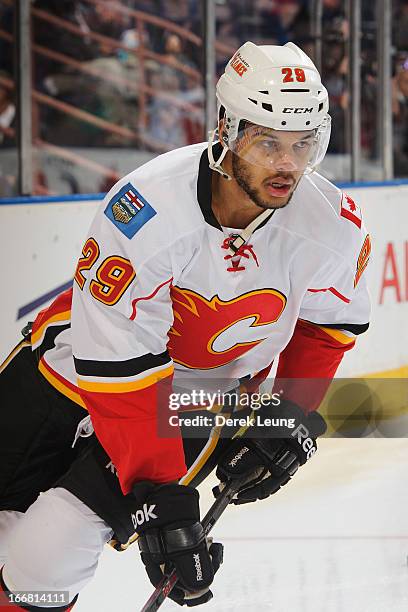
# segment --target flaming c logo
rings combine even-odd
[[[280,317],[286,305],[286,297],[279,291],[272,289],[265,289],[249,292],[231,300],[223,301],[216,295],[210,301],[193,291],[173,286],[170,291],[173,304],[174,322],[169,332],[168,349],[174,361],[189,368],[208,369],[219,367],[232,361],[254,347],[271,334],[271,327]]]

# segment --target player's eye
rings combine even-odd
[[[274,152],[279,150],[279,143],[275,140],[274,140],[267,138],[263,138],[258,141],[258,146],[261,147],[264,151],[269,152]]]
[[[305,141],[300,141],[294,144],[293,147],[296,152],[304,152],[308,151],[311,147],[311,142],[309,141],[303,140]]]

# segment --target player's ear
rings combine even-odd
[[[220,119],[219,120],[218,124],[218,128],[219,140],[221,141],[226,137],[225,128],[225,119],[224,117]]]
[[[218,133],[220,142],[225,141],[223,142],[227,141],[227,136],[225,128],[226,121],[225,114],[225,108],[221,105],[218,110]]]

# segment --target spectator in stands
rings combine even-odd
[[[135,9],[143,13],[147,13],[149,15],[153,15],[162,17],[161,10],[161,4],[162,0],[126,0],[126,3],[130,9]],[[160,53],[163,51],[163,30],[148,21],[144,23],[144,28],[149,40],[149,48],[153,51]]]
[[[120,40],[123,34],[131,25],[130,18],[123,12],[117,9],[119,3],[105,0],[105,2],[93,5],[87,17],[87,22],[90,29],[92,31],[118,41]],[[101,55],[113,55],[116,50],[111,44],[106,45],[102,42],[98,42],[95,54],[95,58]]]
[[[151,71],[150,82],[151,87],[154,92],[148,111],[149,117],[149,148],[153,143],[155,151],[160,145],[167,149],[200,141],[203,134],[203,114],[202,109],[204,98],[204,93],[201,76],[197,67],[184,53],[181,37],[171,32],[165,39],[165,52],[162,57],[164,61],[156,64]],[[160,97],[161,92],[172,94],[177,100],[190,104],[184,108]],[[189,68],[191,73],[184,72],[183,68]]]
[[[377,60],[369,40],[367,45],[362,45],[361,58],[361,145],[362,155],[368,159],[378,160],[378,115],[379,111],[378,102],[378,71]]]
[[[314,58],[315,48],[315,41],[313,35],[313,29],[311,21],[310,4],[307,0],[303,0],[298,4],[298,8],[296,12],[292,14],[292,18],[287,27],[288,31],[288,41],[292,41],[299,45],[307,54]]]
[[[346,52],[346,47],[348,31],[346,30],[344,20],[337,18],[331,23],[331,27],[327,26],[323,34],[322,73],[329,94],[330,102],[330,111],[333,123],[339,126],[339,130],[335,130],[331,137],[328,150],[330,153],[341,154],[346,153],[346,111],[349,101],[347,86],[348,58]]]
[[[47,50],[56,51],[76,61],[84,61],[90,59],[94,56],[94,47],[89,35],[90,29],[87,22],[88,7],[79,0],[33,0],[33,11],[32,30],[33,42]],[[73,68],[44,54],[33,54],[34,87],[47,94],[60,99],[65,102],[84,109],[77,99],[83,92],[76,86],[78,75]],[[84,135],[83,130],[84,124],[47,105],[41,105],[39,117],[40,134],[43,139],[62,146],[79,145],[83,144]],[[52,24],[35,13],[36,8],[47,14],[62,20],[78,28],[78,33],[74,33],[63,27]],[[61,83],[54,82],[53,77],[61,78]]]
[[[9,80],[11,76],[6,72],[0,69],[0,150],[1,154],[0,161],[0,197],[16,196],[16,163],[15,152],[5,150],[15,146],[15,134],[14,134],[16,114],[16,110],[13,99],[13,91],[8,87],[2,79]]]
[[[146,131],[147,137],[144,142],[148,149],[157,152],[163,152],[187,144],[186,137],[183,126],[183,121],[184,113],[182,108],[168,98],[163,98],[161,94],[172,95],[177,100],[181,101],[181,91],[177,71],[173,70],[163,70],[166,66],[156,64],[155,68],[150,73],[150,84],[154,93],[148,107],[148,123]]]
[[[154,15],[159,15],[160,13],[161,0],[127,0],[124,2],[130,9],[136,9],[142,12]]]
[[[190,0],[160,0],[159,5],[159,15],[163,18],[168,20],[182,27],[189,28],[194,17],[195,9],[194,3]]]
[[[323,0],[323,25],[325,26],[328,24],[330,27],[335,19],[344,19],[344,4],[343,0]]]
[[[95,56],[95,49],[92,41],[88,36],[90,29],[87,21],[89,9],[87,4],[78,0],[34,0],[32,9],[39,9],[50,15],[66,21],[78,28],[80,33],[76,34],[62,27],[54,25],[33,13],[33,26],[32,31],[34,43],[40,45],[46,49],[57,51],[79,61],[85,61]],[[35,85],[41,89],[44,79],[51,74],[57,74],[65,69],[64,65],[52,58],[35,54],[33,58],[35,62]]]
[[[281,4],[274,0],[256,0],[253,13],[249,23],[249,32],[247,31],[251,40],[259,44],[277,44],[281,45],[287,43],[287,34],[280,15]],[[289,4],[289,10],[296,2],[291,0],[287,0]]]
[[[168,151],[178,147],[187,144],[182,120],[183,116],[182,110],[168,101],[156,97],[149,107],[149,125],[147,131],[147,137],[143,142],[150,150],[160,152]]]
[[[198,72],[198,68],[188,56],[184,53],[182,40],[177,34],[169,33],[165,38],[165,44],[163,58],[164,61],[161,67],[162,74],[168,73],[174,76],[178,83],[177,88],[178,90],[183,91],[187,90],[190,81],[187,74],[183,71],[183,67],[190,68]],[[200,74],[197,74],[196,82],[201,80]]]
[[[292,41],[302,46],[304,51],[308,52],[309,50],[305,48],[305,43],[309,41],[310,37],[310,30],[311,26],[309,9],[307,0],[277,0],[277,12],[279,16],[280,22],[286,34],[286,38],[285,42]]]
[[[16,114],[16,108],[14,103],[12,90],[0,81],[0,147],[15,146],[15,138],[14,134]],[[10,79],[10,75],[6,72],[0,69],[0,79]]]
[[[13,75],[13,69],[14,59],[13,54],[14,50],[13,45],[10,41],[0,38],[0,70],[4,70]],[[15,22],[14,17],[14,6],[2,6],[0,1],[0,28],[9,33],[14,37],[14,26]]]
[[[132,52],[139,42],[135,37],[131,40],[128,17],[115,8],[115,3],[111,2],[89,6],[85,12],[81,2],[76,3],[75,11],[71,3],[66,2],[66,11],[63,15],[64,19],[70,21],[74,15],[82,33],[75,34],[76,41],[87,45],[87,52],[81,55],[81,43],[79,47],[80,53],[76,60],[80,60],[83,70],[74,68],[67,64],[50,65],[57,71],[48,73],[41,84],[48,95],[55,97],[77,109],[86,111],[113,124],[134,129],[137,122],[137,85],[139,78],[138,62]],[[127,140],[123,137],[97,127],[88,122],[79,121],[75,116],[48,109],[43,109],[41,126],[44,139],[54,143],[66,146],[127,146],[134,145],[134,141]],[[73,43],[70,50],[58,47],[60,52],[70,56],[77,47]],[[92,39],[91,32],[104,35],[107,39],[101,41]],[[116,46],[119,41],[129,45],[129,53]],[[65,32],[63,27],[57,27],[57,33]],[[56,8],[51,4],[49,12]],[[63,7],[59,7],[60,14]]]
[[[220,49],[216,49],[216,72],[217,76],[221,76],[231,55],[231,50],[238,48],[241,44],[241,40],[252,40],[251,37],[246,35],[246,31],[252,18],[245,13],[243,7],[240,3],[232,2],[217,3],[215,7],[216,19],[216,39],[224,46]],[[201,28],[197,28],[196,33],[201,36]]]
[[[398,50],[404,51],[408,51],[408,0],[399,0],[398,4],[399,5],[395,6],[393,21],[393,28],[394,30],[393,41]]]
[[[404,61],[397,66],[396,74],[393,80],[393,106],[392,104],[394,123],[394,174],[398,177],[408,177],[408,54]]]
[[[82,63],[84,68],[95,68],[114,79],[97,78],[36,54],[34,71],[36,87],[61,100],[113,123],[137,130],[139,94],[135,88],[143,79],[136,50],[142,45],[161,54],[165,63],[146,58],[144,67],[147,83],[156,91],[165,91],[181,101],[194,105],[195,109],[181,107],[154,96],[147,98],[147,133],[151,142],[157,141],[156,151],[186,144],[202,138],[203,108],[204,93],[201,79],[180,70],[180,66],[198,70],[200,62],[196,47],[172,31],[166,35],[162,28],[149,24],[144,25],[145,38],[141,41],[133,19],[117,9],[117,2],[108,0],[102,3],[93,3],[83,0],[32,0],[32,5],[76,25],[82,34],[75,34],[35,17],[33,21],[34,42],[65,54]],[[243,39],[282,44],[292,39],[312,56],[310,24],[310,0],[216,0],[217,40],[235,48]],[[345,18],[343,0],[323,0],[323,73],[329,91],[333,118],[340,127],[332,137],[329,150],[333,153],[346,153],[346,110],[348,103],[348,93],[346,85],[348,24]],[[40,124],[43,138],[57,144],[69,146],[134,146],[134,143],[41,105]],[[159,16],[202,35],[202,4],[194,0],[120,0],[124,6]],[[369,51],[365,47],[363,31],[363,103],[366,109],[362,119],[362,140],[365,153],[370,157],[375,156],[376,75]],[[404,84],[399,84],[401,77],[395,77],[394,115],[398,148],[397,167],[405,163],[402,146],[406,133],[402,127],[406,124]],[[394,0],[394,40],[398,49],[408,49],[408,0]],[[129,46],[129,51],[94,40],[90,35],[92,30]],[[10,71],[10,44],[0,39],[0,66]],[[0,17],[3,29],[10,31],[12,8],[0,8]],[[217,70],[223,68],[229,52],[217,54]],[[374,3],[363,2],[363,16],[374,11]]]

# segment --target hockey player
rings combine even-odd
[[[218,83],[219,122],[208,144],[196,144],[159,156],[120,180],[107,194],[90,229],[77,266],[73,288],[61,295],[39,316],[1,368],[0,526],[3,600],[8,592],[69,591],[69,602],[37,601],[12,605],[19,609],[71,609],[81,588],[93,577],[104,543],[111,539],[122,549],[138,536],[144,565],[153,584],[159,583],[165,562],[176,567],[180,581],[171,595],[179,604],[196,605],[210,600],[209,588],[223,556],[221,544],[208,545],[201,526],[196,485],[216,466],[220,482],[243,474],[252,479],[235,498],[236,503],[254,502],[278,491],[316,451],[316,410],[345,352],[354,346],[356,336],[368,328],[369,302],[364,274],[371,246],[357,205],[347,195],[314,171],[326,153],[330,132],[327,92],[312,61],[294,44],[258,47],[249,41],[236,52]],[[282,411],[296,420],[301,436],[262,435],[260,426],[249,427],[244,438],[221,440],[219,428],[212,429],[208,441],[158,433],[165,398],[175,389],[217,391],[257,388],[279,354],[278,380],[285,381]],[[298,379],[323,381],[305,391]],[[266,412],[276,416],[278,409],[268,406]]]

